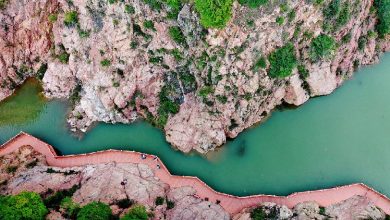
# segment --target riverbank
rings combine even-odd
[[[356,184],[328,189],[295,193],[285,197],[281,196],[263,195],[259,195],[239,197],[217,192],[212,189],[199,179],[195,177],[181,176],[173,176],[159,159],[152,155],[145,155],[146,159],[142,159],[142,153],[127,151],[110,150],[88,154],[61,156],[57,155],[52,146],[28,134],[22,132],[2,145],[0,149],[0,157],[11,153],[26,145],[32,146],[36,151],[44,155],[46,158],[48,165],[58,167],[72,167],[85,165],[109,163],[111,162],[120,163],[128,163],[143,164],[149,166],[160,180],[174,188],[186,186],[191,186],[198,192],[195,194],[201,198],[208,198],[208,201],[215,201],[231,214],[235,214],[248,207],[252,207],[264,202],[273,202],[281,205],[285,205],[291,208],[302,202],[309,201],[315,201],[320,205],[325,207],[342,201],[357,195],[366,196],[378,207],[388,214],[390,214],[390,200],[385,196],[363,184]]]

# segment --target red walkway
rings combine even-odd
[[[288,196],[257,195],[244,197],[239,197],[217,192],[212,189],[198,178],[194,177],[171,175],[160,159],[152,155],[147,155],[147,159],[141,160],[141,153],[130,151],[109,150],[95,153],[64,156],[58,156],[55,152],[52,146],[28,134],[22,132],[1,146],[0,151],[0,156],[11,153],[19,149],[19,147],[26,145],[30,145],[37,151],[46,156],[47,162],[50,166],[63,167],[69,167],[112,162],[125,163],[140,163],[145,164],[154,170],[156,176],[162,181],[168,184],[172,187],[191,186],[197,190],[197,195],[201,198],[209,198],[209,201],[215,202],[219,200],[221,206],[231,214],[235,214],[244,208],[254,206],[264,202],[273,202],[286,205],[290,208],[301,202],[308,201],[315,201],[322,206],[326,206],[337,203],[356,195],[360,195],[368,197],[378,207],[388,214],[390,214],[390,201],[388,198],[363,184],[355,184],[329,189],[295,193]],[[157,163],[161,168],[157,170]]]

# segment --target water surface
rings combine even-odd
[[[216,190],[237,195],[266,194],[286,195],[296,191],[319,189],[358,182],[362,182],[389,196],[390,190],[390,54],[386,54],[378,65],[367,67],[355,74],[354,78],[330,96],[316,98],[311,100],[303,106],[293,110],[277,111],[263,124],[247,130],[241,134],[234,140],[229,142],[219,151],[204,157],[197,155],[185,155],[172,149],[166,142],[161,131],[144,122],[140,122],[130,125],[118,125],[98,124],[81,141],[70,134],[66,125],[65,117],[68,105],[59,101],[51,101],[43,108],[41,113],[32,121],[21,124],[6,125],[0,122],[0,143],[2,143],[22,130],[40,138],[51,144],[64,154],[76,154],[114,148],[140,151],[158,155],[174,174],[198,176]],[[36,93],[30,92],[23,93],[23,88],[14,99],[21,95],[23,100],[35,99]],[[16,101],[21,104],[13,107],[19,112],[20,108],[28,109],[28,102]],[[30,91],[34,84],[26,84]]]

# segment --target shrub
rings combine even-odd
[[[266,61],[264,57],[260,57],[256,62],[253,67],[252,66],[253,71],[257,72],[260,68],[264,68],[262,69],[266,68]]]
[[[310,55],[310,59],[314,62],[315,62],[321,59],[326,59],[330,57],[333,53],[336,47],[336,43],[334,39],[331,37],[327,35],[322,34],[317,37],[313,39],[311,43],[309,55]]]
[[[214,89],[210,86],[206,86],[202,88],[199,90],[199,91],[198,95],[203,98],[205,98],[210,94],[214,92]]]
[[[348,33],[342,37],[341,42],[344,44],[349,43],[351,41],[352,37],[352,35],[350,31],[349,33]]]
[[[111,65],[111,61],[107,59],[105,59],[100,62],[100,63],[102,67],[107,67]]]
[[[43,79],[44,75],[46,72],[48,68],[48,67],[47,63],[43,63],[45,64],[41,64],[41,65],[37,71],[36,73],[36,77],[41,80]]]
[[[51,14],[48,16],[48,20],[52,23],[55,23],[53,22],[57,21],[57,14]]]
[[[325,18],[328,19],[332,19],[338,16],[340,11],[340,0],[332,0],[327,7],[324,8],[323,13]]]
[[[174,93],[174,89],[172,85],[170,84],[165,84],[162,88],[159,94],[160,105],[158,109],[158,115],[159,115],[156,121],[155,122],[157,126],[161,128],[164,127],[167,121],[170,114],[175,114],[179,112],[180,106],[173,100],[171,100],[171,94]]]
[[[8,0],[0,0],[0,9],[4,9],[6,6],[8,2]]]
[[[195,0],[195,7],[197,11],[200,15],[200,23],[206,28],[217,28],[221,29],[225,27],[227,23],[230,19],[232,15],[232,10],[233,0]]]
[[[269,76],[273,78],[283,78],[288,76],[291,75],[293,69],[297,64],[294,45],[291,43],[289,43],[284,46],[278,49],[277,49],[270,54],[268,58],[270,63]]]
[[[173,201],[169,200],[167,200],[167,208],[168,210],[174,208],[175,204]]]
[[[361,36],[358,40],[358,49],[359,51],[363,51],[365,48],[367,44],[367,40],[366,36]]]
[[[268,0],[238,0],[238,1],[241,5],[245,5],[251,8],[256,8],[266,4],[267,2],[268,4]]]
[[[276,19],[276,23],[279,25],[283,25],[284,23],[284,18],[280,16],[279,15]]]
[[[112,213],[110,207],[106,204],[99,202],[92,202],[88,204],[81,208],[77,215],[77,219],[80,220],[109,220],[112,215]]]
[[[145,207],[141,205],[137,205],[132,208],[131,208],[129,212],[122,217],[121,220],[147,220],[148,218],[148,214]]]
[[[155,204],[156,206],[163,205],[163,204],[165,200],[163,197],[157,197],[155,200]]]
[[[126,4],[125,7],[125,12],[129,14],[134,14],[135,13],[135,9],[132,5]]]
[[[251,219],[256,220],[262,220],[266,219],[267,216],[262,207],[258,207],[254,209],[250,212],[250,215]]]
[[[79,187],[78,185],[75,185],[71,187],[73,188],[62,190],[60,190],[54,193],[53,195],[49,196],[44,200],[44,204],[49,208],[56,208],[60,207],[61,201],[66,197],[71,197]]]
[[[160,11],[162,9],[162,5],[160,1],[156,0],[144,0],[145,3],[149,5],[149,7],[153,10]]]
[[[173,26],[169,28],[169,34],[172,39],[177,43],[183,45],[187,44],[186,43],[186,41],[184,36],[182,32],[179,27],[175,26]]]
[[[168,13],[167,17],[170,19],[176,19],[181,9],[181,0],[165,0],[167,5],[168,5]]]
[[[74,202],[73,201],[71,197],[65,197],[61,202],[60,207],[64,210],[65,214],[65,217],[73,219],[76,217],[78,212],[79,212],[80,208],[79,204],[78,204]]]
[[[69,60],[70,55],[64,51],[62,53],[57,56],[57,57],[61,63],[66,64],[70,61]]]
[[[154,31],[156,31],[156,29],[155,29],[153,21],[149,20],[145,20],[143,24],[145,28],[150,29]]]
[[[375,5],[377,9],[378,19],[379,21],[376,27],[379,34],[379,36],[383,37],[388,34],[390,34],[390,0],[375,0]]]
[[[78,22],[78,15],[77,11],[68,11],[70,12],[66,12],[64,18],[64,24],[67,26],[73,26],[77,24]]]
[[[14,196],[5,196],[0,198],[0,219],[25,219],[40,220],[44,218],[48,212],[47,208],[45,206],[42,201],[41,197],[37,193],[33,192],[23,192],[19,194]]]
[[[17,171],[18,167],[16,166],[9,166],[6,168],[6,172],[9,173],[15,173]]]
[[[309,72],[304,65],[298,65],[298,73],[300,74],[301,78],[305,79],[306,78],[309,76]]]

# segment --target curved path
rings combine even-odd
[[[154,170],[156,176],[162,181],[168,184],[172,187],[191,186],[197,191],[197,195],[201,198],[207,198],[213,202],[220,201],[220,205],[231,214],[235,214],[245,208],[257,205],[263,202],[273,202],[285,205],[291,208],[300,202],[309,201],[314,201],[324,207],[332,204],[337,203],[356,195],[360,195],[368,197],[378,207],[388,214],[390,214],[390,199],[363,184],[355,184],[329,189],[295,193],[288,196],[256,195],[253,196],[239,197],[217,192],[211,188],[197,177],[181,176],[172,175],[160,160],[160,159],[152,155],[146,155],[146,159],[141,158],[142,153],[131,151],[110,150],[86,154],[63,156],[58,156],[52,146],[28,134],[21,132],[0,147],[0,156],[11,153],[19,149],[19,147],[26,145],[30,145],[37,151],[46,156],[47,163],[51,166],[62,167],[69,167],[112,162],[123,163],[138,163],[147,164],[150,168]]]

